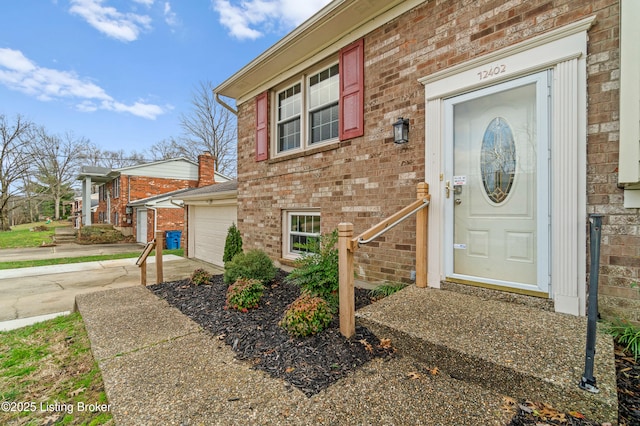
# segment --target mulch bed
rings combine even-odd
[[[366,328],[357,326],[355,336],[347,340],[340,334],[338,318],[336,314],[329,328],[316,335],[305,338],[292,337],[278,325],[288,305],[300,295],[299,287],[284,283],[285,272],[280,270],[274,282],[266,287],[259,306],[244,313],[232,309],[224,310],[227,285],[223,283],[221,275],[212,277],[212,285],[193,286],[186,280],[162,283],[148,288],[157,295],[165,299],[212,334],[232,347],[239,359],[250,360],[255,368],[267,372],[273,377],[280,378],[298,388],[307,396],[314,395],[375,357],[391,356],[396,351],[387,345],[383,346],[378,338]],[[356,294],[356,309],[371,303],[368,292],[357,289]]]
[[[224,309],[227,285],[223,283],[222,275],[214,276],[210,285],[193,286],[186,280],[163,283],[149,287],[156,295],[166,300],[234,350],[239,359],[251,361],[254,368],[267,372],[273,377],[282,379],[301,390],[307,396],[314,395],[375,357],[385,357],[394,356],[396,350],[365,328],[357,325],[355,337],[346,340],[340,333],[337,314],[327,329],[317,335],[306,338],[290,337],[278,324],[287,306],[300,295],[299,287],[284,283],[285,272],[279,271],[275,281],[266,287],[260,306],[245,313]],[[618,347],[616,351],[616,366],[618,378],[619,426],[640,425],[640,365]],[[561,425],[568,426],[598,426],[599,424],[582,417],[580,413],[561,413],[543,404],[526,401],[517,401],[510,400],[508,409],[514,413],[509,426]],[[356,310],[369,304],[371,300],[366,290],[356,289]]]

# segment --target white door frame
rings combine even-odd
[[[592,16],[522,42],[488,54],[459,65],[425,77],[419,80],[425,87],[426,114],[425,153],[425,181],[429,184],[431,196],[428,229],[428,286],[439,288],[446,271],[442,253],[445,247],[444,145],[444,99],[462,93],[549,69],[553,70],[553,99],[550,123],[552,130],[550,143],[551,153],[551,254],[551,294],[556,311],[585,316],[586,294],[586,122],[586,72],[587,32],[596,18]]]

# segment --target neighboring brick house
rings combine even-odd
[[[111,224],[125,235],[134,235],[138,242],[145,243],[153,239],[156,231],[182,230],[184,226],[184,212],[181,206],[170,201],[171,196],[175,196],[180,191],[230,180],[216,171],[215,158],[208,152],[199,156],[198,163],[183,158],[171,159],[116,169],[93,167],[83,167],[78,179],[83,181],[83,198],[89,194],[93,185],[98,185],[98,207],[93,216],[100,223]],[[83,227],[92,224],[91,217],[82,216]]]
[[[238,224],[246,248],[262,248],[273,258],[284,262],[298,255],[295,242],[335,229],[340,222],[352,222],[357,235],[415,200],[417,183],[424,181],[430,185],[428,236],[428,285],[433,288],[449,282],[513,292],[551,300],[556,311],[585,316],[588,272],[588,213],[604,213],[600,278],[600,310],[604,314],[640,320],[640,292],[635,285],[640,275],[640,192],[638,108],[640,96],[637,46],[640,11],[635,0],[394,1],[382,0],[335,0],[216,88],[215,93],[235,99],[238,111]],[[371,281],[411,281],[415,264],[415,219],[411,219],[355,254],[357,277]],[[409,143],[395,144],[391,128],[400,116],[409,121]],[[620,84],[629,84],[621,112]],[[621,41],[636,51],[622,51],[624,68],[621,73]]]

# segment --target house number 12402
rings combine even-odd
[[[505,64],[501,64],[499,65],[491,66],[490,68],[477,72],[477,74],[480,80],[483,80],[493,76],[495,76],[503,73],[506,72],[506,66]]]

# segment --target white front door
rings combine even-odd
[[[147,244],[147,209],[138,208],[136,214],[137,214],[136,223],[136,230],[137,242]]]
[[[536,293],[549,293],[549,213],[548,96],[547,71],[444,100],[445,102],[446,160],[445,175],[448,189],[446,194],[447,242],[446,274],[448,279],[484,285],[513,288]]]

